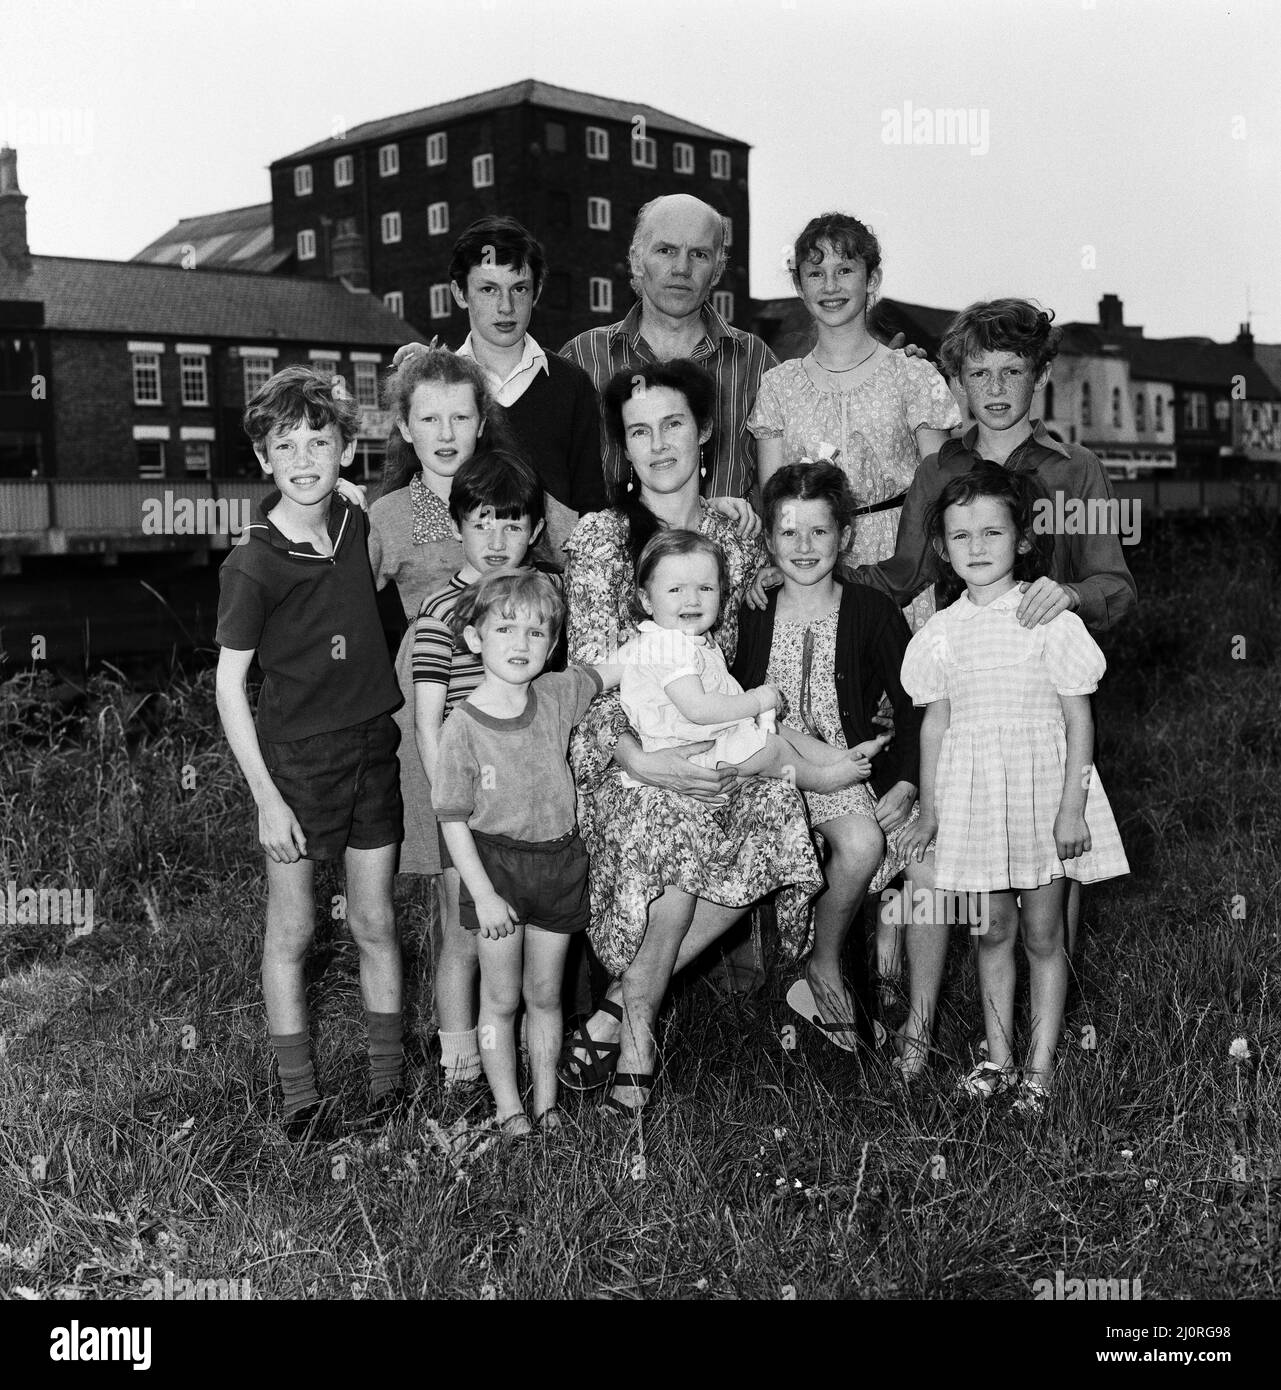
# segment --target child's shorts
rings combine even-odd
[[[274,784],[302,827],[307,843],[306,859],[339,860],[346,849],[370,850],[400,843],[404,829],[398,754],[399,730],[389,712],[355,726],[288,742],[272,743],[260,740],[263,756]]]
[[[589,926],[588,857],[577,827],[558,839],[540,842],[526,842],[472,830],[480,859],[496,893],[516,911],[520,923],[563,934],[581,932]],[[479,931],[475,902],[464,879],[460,892],[460,923],[469,931]]]

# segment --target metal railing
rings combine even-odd
[[[176,479],[116,480],[49,479],[45,480],[0,480],[0,536],[14,538],[34,537],[43,532],[58,531],[79,536],[125,537],[167,533],[155,530],[155,517],[172,517],[176,505],[180,514],[193,503],[224,501],[245,504],[234,509],[234,514],[250,515],[273,486],[269,480],[247,479],[197,480]]]

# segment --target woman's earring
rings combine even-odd
[[[629,494],[633,491],[634,474],[634,470],[629,470],[629,474],[626,489]]]
[[[706,445],[700,446],[700,477],[705,479],[707,475],[706,450]]]

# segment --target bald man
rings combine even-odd
[[[730,326],[707,302],[725,270],[724,220],[711,206],[688,194],[658,197],[640,209],[629,251],[632,287],[640,297],[623,321],[579,334],[561,349],[561,355],[587,372],[600,394],[614,374],[637,364],[683,357],[692,359],[713,377],[717,388],[714,440],[715,451],[702,492],[708,497],[746,497],[756,482],[756,444],[746,427],[762,375],[778,362],[761,338]],[[609,440],[602,415],[605,481],[612,487],[625,487],[627,465],[618,446]]]

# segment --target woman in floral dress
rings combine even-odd
[[[581,828],[591,858],[592,945],[615,981],[597,1011],[568,1041],[560,1075],[567,1084],[583,1089],[606,1081],[615,1056],[618,1068],[609,1102],[629,1115],[644,1104],[652,1086],[655,1049],[653,1024],[672,975],[730,928],[751,904],[782,887],[777,906],[784,947],[795,956],[806,947],[806,901],[823,886],[800,796],[787,782],[750,778],[739,781],[731,768],[703,769],[688,760],[711,743],[647,754],[642,751],[615,696],[599,697],[570,745],[580,791]],[[639,366],[616,376],[604,393],[607,422],[632,467],[628,490],[614,508],[584,517],[566,544],[569,659],[590,662],[637,633],[632,610],[635,556],[660,525],[697,530],[723,547],[730,579],[715,637],[729,662],[734,659],[739,608],[764,554],[758,540],[744,541],[732,522],[699,496],[700,450],[711,437],[715,385],[695,364],[679,361]],[[644,786],[625,786],[620,770]]]

